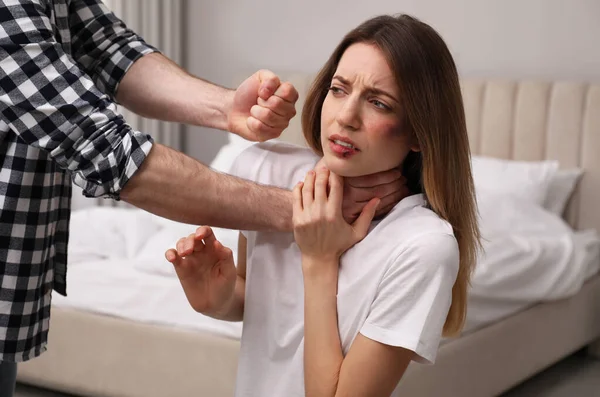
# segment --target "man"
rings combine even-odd
[[[214,172],[191,158],[152,141],[151,137],[130,128],[116,111],[115,101],[145,117],[228,130],[250,140],[261,141],[277,137],[295,114],[296,90],[267,71],[258,71],[233,91],[218,87],[188,74],[131,31],[97,0],[0,0],[0,254],[0,396],[11,396],[14,389],[17,362],[33,358],[45,351],[49,323],[51,290],[66,294],[66,270],[71,181],[82,187],[86,196],[120,199],[161,216],[183,222],[253,230],[260,229],[291,230],[291,192],[262,186]],[[384,197],[380,211],[387,211],[402,195],[402,179],[394,171],[348,182],[344,210],[347,220],[356,217],[366,202],[374,196]]]

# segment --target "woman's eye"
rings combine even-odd
[[[344,91],[340,88],[335,86],[332,86],[328,89],[334,94],[342,94],[343,92]]]
[[[372,100],[373,105],[378,108],[384,110],[390,110],[390,107],[382,102],[378,100]]]

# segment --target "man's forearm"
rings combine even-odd
[[[292,197],[290,191],[260,185],[224,174],[217,173],[188,156],[159,144],[154,145],[141,167],[127,183],[121,193],[121,199],[137,207],[166,218],[181,222],[197,225],[205,225],[242,230],[267,230],[292,231]]]
[[[225,130],[227,129],[227,114],[233,100],[234,91],[214,85],[191,75],[163,55],[156,53],[152,53],[141,58],[134,63],[123,78],[119,85],[116,96],[117,101],[128,109],[144,117],[187,124],[203,126]]]

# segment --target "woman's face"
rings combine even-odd
[[[402,131],[403,111],[400,102],[400,92],[394,76],[382,52],[375,46],[364,43],[357,43],[352,45],[344,52],[330,85],[330,89],[322,105],[321,122],[321,141],[326,165],[332,172],[345,177],[360,176],[387,170],[400,166],[409,151],[418,149],[415,145],[411,146],[409,134]]]

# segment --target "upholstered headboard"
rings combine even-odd
[[[584,169],[584,174],[565,214],[566,219],[577,229],[595,228],[600,232],[600,158],[597,154],[600,150],[600,85],[565,82],[544,82],[522,81],[518,82],[469,80],[462,81],[463,97],[472,154],[519,160],[533,160],[552,159],[560,161],[560,168],[579,167]]]
[[[600,84],[573,83],[568,82],[509,81],[462,79],[462,89],[472,154],[528,161],[548,159],[558,160],[562,168],[580,167],[584,169],[584,174],[565,214],[566,219],[577,229],[595,228],[600,231],[600,155]],[[289,81],[298,89],[300,96],[297,107],[298,113],[302,111],[305,95],[315,75],[308,74],[286,74],[281,79]],[[299,115],[292,120],[289,128],[283,133],[281,139],[298,144],[304,144]]]

